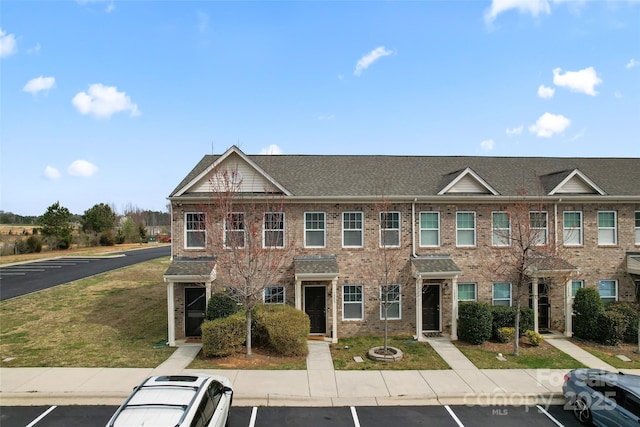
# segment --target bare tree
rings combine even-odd
[[[504,210],[492,212],[491,244],[484,247],[481,256],[482,262],[481,271],[491,281],[496,279],[511,283],[512,299],[515,303],[515,331],[513,355],[519,356],[519,337],[521,304],[524,297],[530,295],[529,288],[533,277],[544,277],[550,287],[555,282],[565,283],[572,271],[571,267],[562,257],[561,251],[549,234],[549,214],[546,206],[542,203],[527,200],[526,194],[522,193],[520,200],[507,206]]]
[[[227,169],[217,168],[209,181],[213,196],[208,205],[203,207],[203,211],[208,212],[207,218],[211,224],[207,228],[216,232],[210,233],[211,243],[206,246],[212,249],[215,260],[215,267],[234,299],[244,307],[246,323],[246,355],[251,357],[252,351],[251,331],[252,317],[252,308],[260,302],[265,288],[282,282],[287,268],[286,264],[295,245],[294,240],[286,240],[284,201],[282,196],[268,189],[264,189],[260,195],[246,189],[254,187],[251,183],[246,183],[237,169]]]

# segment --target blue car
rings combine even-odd
[[[578,420],[583,424],[601,426],[640,426],[640,376],[630,374],[618,373],[596,369],[576,369],[571,371],[564,376],[563,393],[567,401],[566,409],[571,409]]]

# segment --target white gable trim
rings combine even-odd
[[[596,193],[600,195],[604,195],[607,193],[598,186],[590,179],[583,173],[578,169],[574,169],[571,173],[554,188],[549,192],[549,195],[554,195],[558,193],[562,193],[563,188],[570,182],[575,179],[579,179]]]
[[[466,168],[444,188],[437,195],[444,195],[451,192],[455,189],[456,185],[466,178],[471,178],[474,180],[490,193],[493,195],[500,195],[497,191],[482,178],[470,168]]]
[[[237,155],[259,174],[287,196],[291,196],[291,193],[268,174],[254,162],[250,159],[237,147],[233,145],[213,163],[202,172],[191,180],[183,187],[175,193],[176,197],[184,194],[191,188],[196,185],[212,171],[233,154]]]

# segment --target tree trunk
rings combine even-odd
[[[247,307],[246,309],[245,307],[246,327],[246,356],[248,357],[252,355],[251,334],[252,317],[251,313],[251,309]]]
[[[515,323],[514,340],[514,353],[513,351],[514,356],[519,356],[519,334],[520,312],[520,303],[518,298],[518,301],[516,305]]]

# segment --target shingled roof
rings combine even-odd
[[[296,197],[372,197],[380,195],[414,197],[437,195],[447,181],[458,172],[470,168],[501,196],[519,196],[523,189],[529,196],[543,196],[576,168],[609,196],[640,196],[640,158],[591,158],[436,156],[342,155],[247,155],[247,157]],[[168,197],[173,197],[190,182],[210,167],[221,156],[217,155],[205,155],[201,160]],[[197,196],[186,192],[180,196]]]

